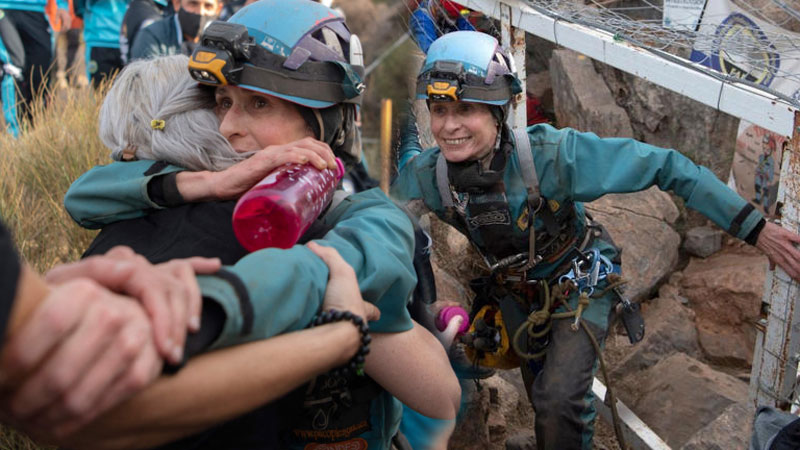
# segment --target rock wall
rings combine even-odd
[[[554,99],[555,116],[560,127],[571,127],[581,131],[590,131],[602,137],[633,137],[633,132],[625,110],[616,105],[609,89],[595,71],[591,59],[570,50],[554,50],[550,62],[550,74]]]
[[[734,152],[739,120],[733,117],[637,77],[597,62],[593,62],[598,77],[603,80],[612,94],[614,103],[625,110],[636,139],[661,147],[676,148],[695,162],[711,169],[720,179],[727,180],[730,171]]]

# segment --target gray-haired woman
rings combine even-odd
[[[178,170],[151,182],[167,164],[151,162],[155,160],[220,174],[249,165],[257,158],[274,168],[288,162],[317,162],[324,168],[332,154],[328,146],[311,138],[248,153],[236,152],[218,130],[220,120],[208,107],[211,92],[187,80],[186,58],[168,57],[131,64],[121,75],[101,110],[100,135],[116,160],[142,160],[121,165],[146,171],[137,182],[158,211],[139,211],[125,220],[107,225],[86,253],[92,253],[125,243],[154,261],[180,254],[214,255],[227,264],[250,260],[250,267],[244,271],[252,304],[270,317],[252,326],[253,332],[220,344],[213,324],[205,327],[208,314],[203,314],[204,326],[197,335],[191,335],[186,348],[207,348],[209,340],[216,346],[247,341],[297,329],[303,320],[291,317],[318,309],[307,305],[307,286],[318,282],[320,274],[279,274],[254,261],[287,261],[286,251],[271,249],[248,255],[235,240],[230,223],[233,201],[187,203],[175,189]],[[359,439],[384,449],[397,428],[398,405],[388,392],[429,415],[452,421],[458,404],[458,385],[442,348],[431,334],[404,317],[406,292],[400,301],[386,299],[398,285],[396,280],[387,283],[386,275],[407,277],[404,259],[410,257],[410,249],[396,240],[405,241],[404,215],[395,217],[401,223],[386,223],[399,210],[378,204],[373,197],[360,210],[354,198],[333,209],[346,231],[338,231],[336,222],[322,239],[346,239],[354,244],[339,247],[341,255],[355,262],[365,298],[374,300],[380,308],[382,320],[388,317],[392,322],[377,329],[365,370],[374,380],[366,383],[370,397],[361,405],[370,426],[364,428],[360,422],[336,429],[339,417],[331,417],[327,435],[335,434],[346,440]],[[227,370],[210,372],[211,378],[203,377],[202,370],[210,371],[208,363],[180,373],[185,381],[145,392],[123,409],[83,432],[74,443],[81,444],[105,434],[114,443],[116,433],[157,444],[231,418],[278,396],[319,372],[318,364],[312,366],[289,344],[280,356],[268,358],[269,364],[252,364],[262,360],[254,350],[249,358],[238,352],[216,363]],[[245,151],[250,142],[242,127],[246,125],[261,139],[275,139],[283,135],[313,136],[317,134],[294,106],[273,96],[259,95],[237,87],[229,86],[216,90],[216,110],[226,110],[224,126],[238,130],[227,135],[234,148]],[[260,431],[241,435],[238,421],[201,438],[206,441],[236,447],[234,438],[269,446],[269,434],[274,432],[275,416],[264,416],[265,408],[250,416],[259,423]],[[280,298],[268,297],[258,289],[258,284],[285,284]],[[330,286],[324,292],[325,298],[343,290],[352,296],[356,284]],[[121,189],[112,183],[105,184],[120,194],[115,203],[131,195],[131,185],[123,180]],[[340,344],[319,340],[329,354],[340,354]],[[427,381],[423,387],[403,375],[409,369]],[[269,389],[254,396],[250,390],[254,384],[270,385]],[[233,372],[236,376],[238,395],[229,392]],[[220,310],[211,302],[204,302],[204,311]],[[303,429],[303,423],[289,423],[287,430]],[[224,322],[240,311],[224,310]],[[107,199],[114,194],[106,190],[96,195]],[[355,231],[355,223],[366,223],[366,229]],[[382,232],[369,223],[374,220],[382,224]],[[211,407],[225,398],[225,407]],[[237,384],[244,376],[250,387]],[[165,392],[170,396],[169,405],[163,404]],[[403,322],[410,323],[411,329],[402,330]],[[153,408],[153,400],[159,400],[159,408]],[[292,413],[283,413],[284,418],[294,418]],[[291,323],[279,326],[289,316]],[[286,406],[303,403],[292,400]],[[369,383],[381,385],[376,391]]]
[[[247,158],[252,153],[237,153],[219,131],[219,121],[213,110],[215,105],[214,92],[209,88],[199,84],[189,76],[187,69],[189,58],[182,55],[177,55],[147,60],[138,60],[129,64],[115,80],[105,99],[100,111],[99,126],[99,135],[105,146],[111,149],[111,158],[117,161],[127,161],[135,159],[163,161],[195,171],[206,170],[219,171]]]

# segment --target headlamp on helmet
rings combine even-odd
[[[255,45],[254,40],[249,35],[246,26],[220,21],[215,21],[207,27],[202,36],[200,44],[193,53],[189,62],[189,68],[191,76],[200,83],[215,86],[221,86],[237,83],[242,70],[242,64],[250,58],[252,49]]]
[[[437,61],[428,76],[426,87],[426,93],[430,101],[455,101],[459,100],[462,92],[461,85],[463,78],[463,63],[452,61]]]
[[[521,83],[515,74],[513,60],[500,48],[496,39],[483,33],[472,31],[458,31],[446,34],[434,41],[430,48],[418,79],[417,98],[432,101],[463,101],[483,103],[498,106],[506,105],[514,96],[522,91]]]

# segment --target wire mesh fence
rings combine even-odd
[[[530,7],[547,16],[611,33],[615,39],[625,41],[676,62],[704,70],[713,76],[747,84],[800,106],[800,34],[791,30],[800,30],[800,2],[796,1],[792,4],[779,0],[756,3],[752,0],[737,0],[733,2],[722,0],[590,0],[585,3],[567,0],[524,0]]]

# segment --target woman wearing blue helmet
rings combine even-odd
[[[760,248],[795,279],[800,278],[800,252],[792,246],[800,237],[764,220],[761,214],[707,170],[674,151],[623,138],[602,139],[593,134],[539,124],[524,130],[511,130],[505,121],[510,101],[521,90],[511,62],[493,37],[469,31],[449,33],[432,43],[418,79],[417,98],[428,101],[432,133],[439,147],[421,151],[413,129],[406,133],[401,150],[400,172],[392,187],[393,197],[432,212],[467,236],[484,260],[491,275],[471,282],[477,295],[473,304],[473,325],[464,342],[474,363],[503,368],[520,367],[535,413],[535,431],[538,449],[592,449],[593,423],[596,414],[590,387],[598,358],[588,333],[602,343],[615,311],[620,311],[632,342],[641,339],[644,329],[635,307],[617,294],[620,254],[604,229],[587,217],[582,204],[610,193],[636,192],[654,185],[683,197],[689,207],[696,209],[734,236]],[[577,325],[583,321],[585,332]]]
[[[306,327],[316,315],[326,293],[326,265],[302,244],[287,250],[266,249],[244,256],[229,230],[232,201],[276,167],[289,162],[312,163],[322,168],[333,164],[334,154],[352,165],[360,159],[354,125],[355,111],[363,90],[360,46],[341,18],[328,8],[307,0],[263,0],[242,8],[227,23],[215,22],[206,29],[188,67],[193,78],[213,88],[221,132],[236,151],[253,155],[221,172],[189,172],[175,166],[137,159],[135,142],[121,142],[111,151],[133,161],[95,168],[76,181],[65,198],[66,207],[79,224],[105,228],[91,248],[96,251],[124,243],[153,260],[162,257],[165,251],[198,253],[214,247],[227,266],[220,275],[200,281],[207,302],[205,310],[220,310],[219,329],[208,348],[217,348],[268,337]],[[411,259],[413,242],[410,220],[379,190],[351,195],[321,217],[315,234],[304,235],[303,242],[321,236],[316,242],[336,249],[355,272],[363,297],[381,310],[381,319],[369,325],[375,339],[364,370],[374,379],[324,376],[281,402],[281,448],[302,448],[311,444],[345,442],[352,448],[387,448],[398,426],[400,405],[387,391],[440,419],[454,419],[458,387],[439,344],[410,320],[405,305],[415,281]],[[240,363],[225,367],[229,375],[214,373],[214,388],[201,387],[207,395],[198,394],[199,385],[178,386],[168,393],[173,397],[158,409],[136,402],[86,431],[83,438],[97,439],[97,432],[110,438],[122,428],[130,439],[143,429],[150,444],[190,433],[230,416],[230,403],[223,409],[208,404],[226,390],[219,383],[239,386],[231,374],[247,377],[254,366]],[[243,441],[225,440],[222,446],[244,448],[252,444],[246,431],[242,436],[235,431],[260,426],[246,419],[229,424],[224,432]],[[395,367],[401,361],[429,382],[422,386]],[[153,134],[171,126],[169,117],[155,117]],[[286,359],[275,358],[275,366],[284,366],[301,357],[288,348]],[[155,223],[159,232],[143,235],[141,230]],[[231,405],[247,404],[252,398],[232,398]],[[417,365],[437,369],[431,373],[415,370]],[[277,389],[286,389],[285,380],[278,379]],[[200,422],[181,417],[188,412]],[[203,442],[220,442],[203,436]],[[192,229],[201,226],[203,235]]]

